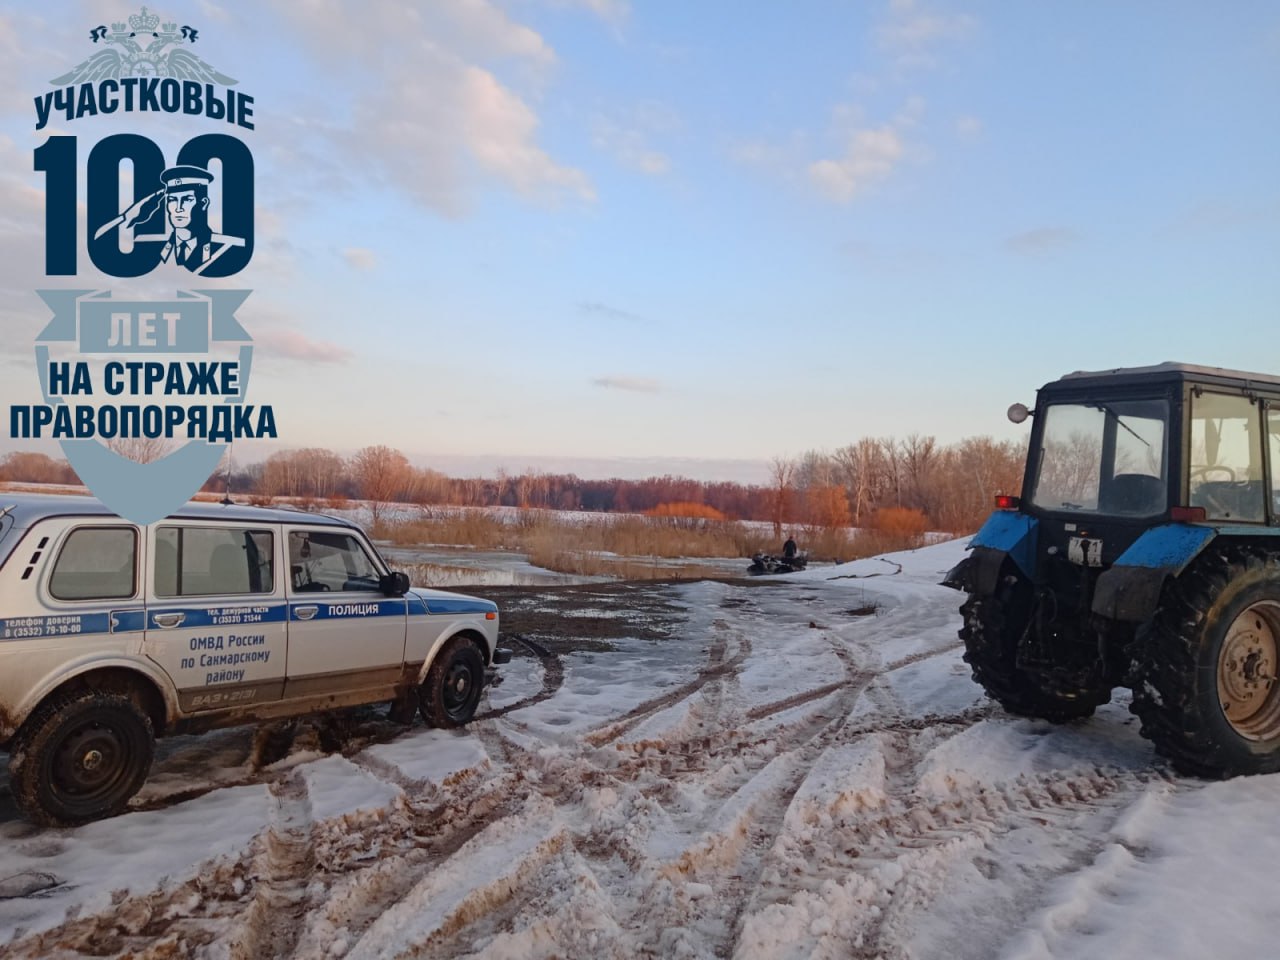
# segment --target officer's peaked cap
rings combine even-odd
[[[171,190],[177,187],[195,185],[206,187],[215,177],[207,170],[191,165],[178,165],[164,170],[160,178],[166,189]]]

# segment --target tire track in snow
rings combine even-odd
[[[700,669],[694,679],[658,697],[645,701],[623,715],[583,735],[582,739],[587,744],[598,747],[619,738],[651,716],[692,696],[711,681],[735,675],[752,650],[751,643],[745,635],[735,635],[739,651],[729,659],[723,659],[728,646],[722,636],[714,640],[709,651],[707,663]],[[726,631],[730,628],[724,620],[718,620],[712,625],[719,631]]]
[[[907,944],[915,915],[930,903],[952,862],[980,859],[993,840],[1019,828],[1052,831],[1077,818],[1117,805],[1163,777],[1158,771],[1134,771],[1091,766],[1023,775],[1006,782],[954,784],[941,795],[922,794],[916,772],[923,757],[913,724],[891,732],[882,728],[869,733],[880,740],[879,754],[883,759],[883,798],[868,809],[854,806],[829,812],[831,820],[822,832],[802,830],[781,834],[770,854],[781,876],[802,863],[805,881],[775,884],[758,890],[744,926],[754,955],[769,955],[772,930],[794,925],[794,917],[824,918],[804,928],[819,931],[805,948],[825,955],[833,951],[859,958],[908,958]]]
[[[483,831],[519,812],[529,789],[518,771],[506,771],[493,778],[467,778],[426,801],[408,800],[406,810],[364,829],[349,858],[329,864],[334,876],[324,900],[316,904],[302,928],[294,957],[313,960],[344,955],[384,913],[400,904],[413,889]]]
[[[614,899],[617,903],[633,900],[632,915],[619,921],[624,928],[645,930],[642,942],[662,946],[644,954],[656,956],[671,954],[730,956],[741,926],[743,906],[759,880],[769,849],[783,826],[792,798],[804,782],[814,761],[839,737],[849,713],[870,676],[859,674],[848,651],[834,644],[846,674],[831,715],[816,714],[770,732],[769,738],[756,737],[757,752],[740,753],[730,737],[697,754],[700,761],[687,771],[672,771],[668,776],[691,784],[706,780],[706,765],[726,755],[728,778],[707,793],[708,799],[718,795],[724,800],[679,819],[677,825],[690,841],[683,851],[660,862],[638,863],[636,871],[648,876],[648,889],[637,897],[627,890],[634,877],[623,877]],[[641,757],[628,766],[632,774],[651,767],[652,757]],[[668,752],[680,745],[667,742],[645,748]]]
[[[500,957],[517,936],[543,937],[541,947],[572,956],[570,932],[582,904],[616,914],[619,931],[588,956],[673,955],[682,947],[699,956],[754,955],[751,937],[820,892],[823,884],[846,885],[864,898],[867,912],[846,914],[841,929],[805,933],[817,954],[906,957],[908,931],[947,864],[981,858],[993,839],[1019,828],[1053,830],[1143,787],[1142,775],[1088,766],[1050,771],[1013,780],[921,789],[920,771],[928,746],[993,714],[990,705],[941,716],[911,716],[891,697],[877,700],[871,715],[849,716],[877,679],[913,663],[952,652],[956,642],[880,664],[877,642],[829,636],[845,672],[845,679],[746,710],[732,689],[751,650],[744,632],[760,619],[743,604],[721,603],[728,620],[716,624],[704,663],[695,678],[589,733],[596,741],[532,752],[504,739],[493,723],[479,722],[474,731],[491,755],[492,772],[416,793],[372,822],[320,826],[291,868],[290,844],[278,845],[273,875],[267,853],[245,858],[232,870],[157,898],[128,900],[65,931],[89,947],[190,955],[231,931],[214,949],[237,943],[240,956],[338,957],[380,942],[368,933],[383,915],[413,916],[422,891],[448,892],[442,877],[462,878],[456,902],[429,931],[430,946],[400,941],[395,950],[444,957],[473,955],[479,946]],[[834,810],[824,847],[804,852],[795,833],[805,803],[823,795],[810,782],[835,751],[881,741],[884,758],[883,798]],[[546,849],[485,880],[470,880],[461,852],[500,855],[507,822],[525,823],[530,794],[541,794],[568,831]],[[693,697],[692,721],[652,741],[614,744],[656,713]],[[685,845],[660,852],[628,837],[629,817],[651,809],[654,832],[673,826]],[[558,901],[547,885],[568,876],[600,891],[598,899]],[[552,697],[564,681],[544,674],[542,691],[481,717],[495,719]],[[890,620],[895,611],[881,619],[870,640],[901,639],[906,620]],[[830,697],[830,701],[762,730],[751,723]],[[293,930],[274,929],[263,903],[274,894]],[[406,786],[404,776],[355,755],[354,762],[383,779]],[[282,792],[295,774],[283,770],[268,782]],[[616,793],[617,805],[601,813],[600,795]],[[56,954],[61,942],[17,956]]]
[[[231,938],[227,946],[231,960],[270,960],[290,955],[295,945],[300,925],[310,909],[307,888],[316,868],[310,797],[306,782],[299,772],[273,783],[269,788],[272,800],[269,826],[259,839],[259,849],[253,861],[253,873],[257,881],[249,907],[243,918],[240,936]]]
[[[473,722],[499,718],[515,711],[526,708],[549,699],[557,693],[563,684],[564,678],[564,666],[560,656],[537,642],[525,636],[514,634],[509,638],[519,643],[531,652],[541,661],[543,668],[542,688],[537,693],[511,704],[477,714]]]

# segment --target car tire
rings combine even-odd
[[[455,637],[447,642],[434,659],[420,688],[421,714],[428,725],[439,728],[456,728],[464,725],[474,717],[483,689],[485,669],[484,659],[474,642],[464,637]]]
[[[20,729],[11,746],[9,767],[10,787],[16,805],[32,821],[47,826],[74,826],[121,813],[147,779],[154,753],[154,735],[150,718],[130,697],[117,693],[81,691],[53,697],[37,708]]]

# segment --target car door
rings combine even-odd
[[[326,527],[289,527],[285,543],[289,560],[289,652],[286,697],[340,693],[394,686],[402,671],[406,634],[407,600],[385,597],[379,583],[383,572],[357,532],[337,525]]]
[[[175,520],[154,525],[149,531],[150,554],[145,635],[146,654],[172,677],[183,712],[213,710],[280,699],[283,694],[287,653],[287,607],[281,565],[280,529],[270,524],[213,523]]]

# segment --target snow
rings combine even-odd
[[[474,737],[463,731],[433,730],[417,730],[413,734],[399,738],[393,742],[370,747],[361,755],[383,765],[381,769],[394,771],[415,784],[439,787],[450,780],[472,771],[480,772],[490,768],[489,758],[480,744]]]
[[[134,813],[71,830],[37,830],[24,825],[6,824],[4,849],[0,857],[0,876],[11,877],[35,871],[56,878],[57,885],[33,897],[0,900],[0,927],[13,938],[51,928],[70,915],[102,912],[123,897],[147,894],[155,888],[180,884],[209,867],[210,861],[233,859],[244,854],[268,823],[268,792],[261,784],[228,789],[162,810]]]
[[[380,810],[393,805],[402,792],[395,786],[376,778],[341,756],[331,756],[304,765],[297,770],[304,781],[309,802],[309,813],[314,820],[322,821],[367,810]]]
[[[1176,960],[1246,953],[1269,955],[1280,904],[1271,893],[1280,840],[1267,826],[1280,798],[1277,775],[1210,783],[1174,775],[1141,737],[1121,691],[1088,722],[1059,726],[1005,715],[971,681],[957,636],[959,595],[938,583],[965,551],[955,540],[893,555],[748,582],[694,582],[660,588],[673,628],[665,640],[627,625],[646,621],[634,594],[591,590],[576,607],[568,587],[553,601],[571,638],[576,622],[610,625],[608,643],[559,644],[554,662],[519,651],[481,709],[501,712],[456,731],[382,726],[337,754],[305,729],[275,762],[255,766],[261,735],[247,728],[161,742],[155,769],[133,813],[73,830],[45,830],[21,821],[0,790],[0,951],[17,958],[86,953],[330,957],[431,956],[518,960],[553,957],[821,958],[846,956],[1026,960],[1153,956]]]

